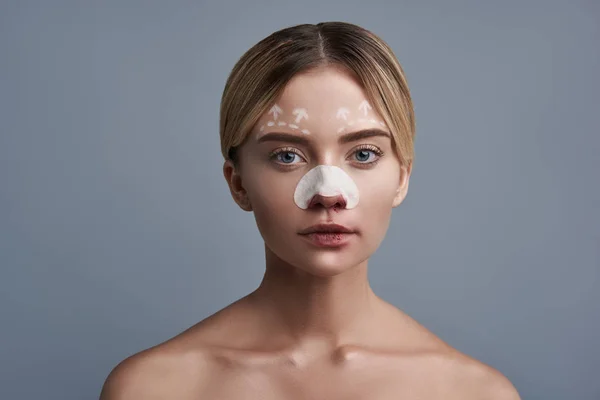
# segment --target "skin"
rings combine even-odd
[[[353,76],[338,68],[324,67],[295,76],[276,103],[283,112],[277,118],[287,126],[267,126],[274,116],[266,112],[241,148],[239,169],[226,160],[223,170],[234,200],[243,209],[253,213],[265,244],[266,268],[263,280],[256,290],[167,341],[126,358],[112,370],[103,387],[101,400],[158,399],[438,399],[520,399],[515,388],[499,371],[454,349],[402,311],[380,298],[372,291],[367,278],[368,260],[382,242],[388,228],[392,210],[401,204],[408,192],[411,166],[401,166],[394,153],[391,137],[372,137],[341,144],[337,141],[341,135],[369,128],[388,129],[380,124],[381,117],[370,109],[368,120],[347,125],[361,114],[357,108],[367,97]],[[360,203],[353,209],[342,209],[336,198],[320,198],[305,211],[293,202],[293,194],[297,183],[312,167],[323,164],[337,165],[352,177],[360,191]],[[298,234],[300,230],[320,222],[336,222],[357,231],[348,245],[341,248],[318,248]],[[304,144],[282,141],[259,141],[260,137],[274,132],[287,133],[309,140]],[[288,125],[295,120],[291,112],[300,106],[309,114],[292,129]],[[336,111],[343,106],[351,110],[347,120],[336,118]],[[376,147],[383,155],[363,149]]]

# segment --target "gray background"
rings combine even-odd
[[[169,338],[256,288],[262,276],[264,262],[261,239],[252,216],[235,207],[222,176],[218,132],[219,103],[226,76],[244,51],[271,32],[298,23],[343,20],[371,29],[391,45],[407,72],[418,118],[417,157],[407,200],[395,211],[388,235],[371,261],[370,278],[376,293],[401,308],[458,349],[499,369],[514,383],[524,399],[600,399],[600,290],[600,244],[599,134],[600,8],[597,1],[359,1],[243,2],[157,1],[50,2],[1,1],[0,15],[0,399],[94,399],[107,375],[121,359]]]

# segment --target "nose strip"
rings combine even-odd
[[[350,176],[342,169],[336,166],[328,165],[319,165],[307,172],[298,183],[294,195],[294,200],[297,206],[302,209],[307,209],[316,196],[329,197],[340,196],[345,200],[345,209],[351,209],[357,206],[359,198],[358,188]]]

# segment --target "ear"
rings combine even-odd
[[[402,166],[400,170],[400,178],[399,185],[396,191],[393,201],[392,207],[394,208],[400,205],[404,200],[407,194],[409,185],[410,176],[412,169],[412,161],[406,166]]]
[[[223,173],[229,187],[232,196],[237,205],[245,211],[252,211],[252,207],[249,200],[248,195],[242,184],[241,176],[235,167],[231,160],[225,160],[223,167]]]

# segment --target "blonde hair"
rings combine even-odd
[[[236,63],[227,80],[222,97],[220,111],[220,129],[221,149],[223,156],[238,166],[237,148],[242,145],[258,120],[272,105],[283,91],[287,83],[297,74],[314,68],[326,66],[339,66],[355,75],[365,91],[369,102],[384,120],[391,131],[395,150],[401,165],[406,166],[414,161],[415,118],[412,101],[404,72],[390,47],[380,38],[368,30],[353,24],[342,22],[324,22],[316,24],[302,24],[286,28],[273,33],[249,49]]]

